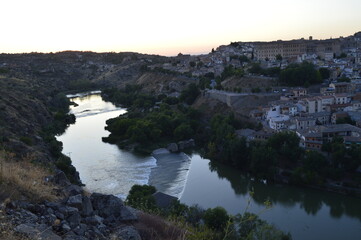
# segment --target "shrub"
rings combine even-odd
[[[76,171],[76,170],[72,163],[71,159],[69,157],[62,154],[61,155],[58,159],[55,164],[57,167],[59,169],[64,172],[67,177],[72,183],[76,183],[77,185],[78,181],[75,179]]]
[[[145,210],[155,210],[156,208],[155,200],[152,194],[156,192],[156,188],[152,186],[146,185],[133,185],[126,200],[126,203],[131,206],[138,209]]]
[[[26,144],[30,146],[33,144],[32,139],[30,137],[22,136],[19,140]]]
[[[225,228],[230,218],[228,215],[226,210],[222,207],[217,207],[213,208],[207,209],[204,215],[204,219],[206,226],[207,226],[211,229],[218,231],[223,231]]]

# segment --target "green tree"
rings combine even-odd
[[[322,79],[326,79],[330,78],[330,72],[328,68],[319,68],[319,73],[320,71],[321,77]]]
[[[249,73],[257,74],[261,74],[263,70],[260,64],[258,63],[253,63],[249,69],[248,70]]]
[[[248,62],[249,62],[249,60],[247,56],[243,55],[242,55],[238,57],[240,58],[239,59],[242,64]]]
[[[274,226],[267,223],[266,221],[262,220],[255,214],[246,212],[245,214],[236,216],[235,221],[238,226],[238,231],[240,239],[251,240],[261,240],[265,239],[270,240],[292,240],[291,234],[286,234],[279,230]]]
[[[350,82],[351,80],[351,79],[343,75],[344,76],[339,77],[337,80],[337,82]]]
[[[317,84],[322,82],[322,80],[320,72],[316,70],[314,65],[312,63],[304,62],[301,64],[292,64],[287,67],[280,72],[279,80],[282,84],[286,84],[292,86],[305,86],[305,84]]]
[[[155,199],[154,198],[152,194],[156,193],[156,188],[152,186],[146,185],[133,185],[129,192],[129,193],[126,199],[126,204],[135,208],[143,210],[152,210],[156,209]]]
[[[211,229],[213,230],[220,231],[220,232],[224,231],[227,224],[230,218],[227,212],[224,208],[218,206],[218,207],[207,209],[204,215],[204,221],[206,225],[207,226]]]
[[[303,168],[306,172],[311,172],[322,177],[327,177],[328,173],[329,164],[325,157],[320,153],[315,151],[307,151],[305,157],[302,162]]]
[[[250,169],[253,174],[261,178],[272,179],[275,173],[275,167],[277,162],[275,150],[270,147],[269,147],[264,144],[259,144],[261,145],[252,147],[251,156]]]
[[[298,160],[300,160],[303,152],[302,147],[301,149],[299,145],[300,139],[294,132],[283,132],[275,134],[269,138],[267,142],[268,146],[272,148],[277,154],[277,157],[280,161],[292,163],[297,163]]]
[[[181,123],[176,129],[175,127],[174,134],[173,132],[175,138],[178,140],[185,140],[191,138],[194,133],[193,130],[190,125],[186,123]]]
[[[196,85],[197,84],[192,83],[190,84],[189,84],[187,88],[182,91],[180,96],[180,100],[183,101],[189,105],[193,104],[193,103],[200,93],[200,91]]]
[[[281,54],[277,54],[276,56],[276,60],[279,61],[279,68],[281,68],[283,58]]]

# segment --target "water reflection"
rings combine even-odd
[[[361,201],[358,199],[333,193],[298,187],[275,184],[267,184],[257,181],[252,181],[250,177],[243,175],[238,171],[218,163],[209,161],[209,170],[216,173],[220,179],[227,179],[230,183],[236,195],[241,195],[246,196],[250,190],[253,192],[252,198],[256,203],[261,204],[268,200],[269,200],[274,204],[280,204],[289,207],[293,207],[299,204],[300,208],[304,210],[309,215],[315,216],[321,209],[325,205],[330,208],[330,216],[334,218],[340,218],[344,215],[359,219],[361,222]]]

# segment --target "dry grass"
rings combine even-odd
[[[3,151],[0,154],[0,202],[9,197],[12,200],[18,199],[25,198],[32,201],[38,201],[47,200],[52,201],[57,198],[53,192],[54,186],[51,184],[44,181],[45,177],[50,175],[50,173],[41,167],[31,163],[32,157],[27,157],[19,161],[14,160],[13,156],[14,155]]]
[[[135,225],[135,227],[139,232],[143,240],[182,240],[187,239],[187,231],[181,227],[179,227],[177,223],[164,220],[164,219],[159,216],[147,214],[148,213],[139,213],[138,216],[139,221]]]

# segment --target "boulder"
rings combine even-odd
[[[113,195],[105,195],[97,193],[93,193],[90,198],[93,207],[98,213],[98,215],[104,218],[108,218],[108,217],[113,216],[118,219],[121,215],[121,210],[124,205],[123,201],[119,198],[118,198]]]
[[[62,205],[60,203],[52,202],[47,202],[46,200],[45,205],[45,206],[54,209],[52,210],[56,210]]]
[[[195,147],[195,143],[194,139],[188,139],[190,140],[182,141],[178,142],[179,150],[182,150],[190,148]]]
[[[157,192],[153,194],[154,199],[157,206],[158,207],[162,209],[168,209],[173,206],[173,204],[179,199],[175,197],[161,192]]]
[[[128,207],[127,206],[123,206],[121,209],[121,221],[136,221],[137,219],[136,215],[131,211],[133,210],[128,209]]]
[[[82,187],[73,184],[69,186],[65,189],[66,193],[68,193],[69,196],[75,196],[73,195],[83,194],[84,191],[83,191]]]
[[[26,224],[21,224],[14,228],[14,230],[17,232],[23,234],[29,238],[32,239],[51,240],[61,240],[62,238],[54,233],[49,229],[47,225]]]
[[[141,238],[138,231],[132,226],[126,226],[116,231],[114,235],[115,235],[115,239],[130,240],[141,240]]]
[[[175,143],[171,143],[167,146],[167,150],[168,150],[173,153],[176,152],[180,151],[179,150],[178,145]]]
[[[59,170],[54,176],[51,180],[55,183],[61,186],[66,187],[71,185],[70,181],[69,181],[64,172]]]
[[[81,221],[81,217],[79,213],[75,213],[73,214],[67,218],[67,222],[68,221],[71,228],[73,229],[78,226],[79,226],[79,225]]]
[[[64,214],[58,211],[55,211],[55,216],[59,219],[63,220],[65,218]]]
[[[61,230],[66,233],[67,232],[71,231],[71,228],[68,223],[64,221],[61,225]]]
[[[184,150],[186,147],[186,142],[185,141],[182,141],[178,142],[178,147],[180,151]]]
[[[82,210],[83,199],[81,194],[77,194],[79,195],[71,196],[69,197],[67,203],[68,206],[77,208],[78,210]]]
[[[81,224],[75,228],[73,229],[75,230],[73,230],[76,235],[80,236],[84,236],[85,233],[87,229],[87,225],[85,224]]]
[[[70,233],[72,234],[66,234],[64,238],[62,239],[65,240],[89,240],[88,238],[81,236],[75,235],[75,233]]]
[[[85,216],[90,216],[93,212],[94,211],[90,198],[86,196],[83,196],[82,203],[82,215]]]
[[[29,205],[28,210],[37,215],[43,215],[46,211],[46,207],[43,205],[36,204],[32,205]]]
[[[62,207],[59,207],[58,211],[65,216],[69,216],[79,211],[77,210],[79,209],[72,207],[64,206],[60,206]]]
[[[97,225],[102,223],[104,219],[101,217],[97,215],[96,215],[94,216],[93,216],[85,218],[85,222],[88,224],[96,226]]]

